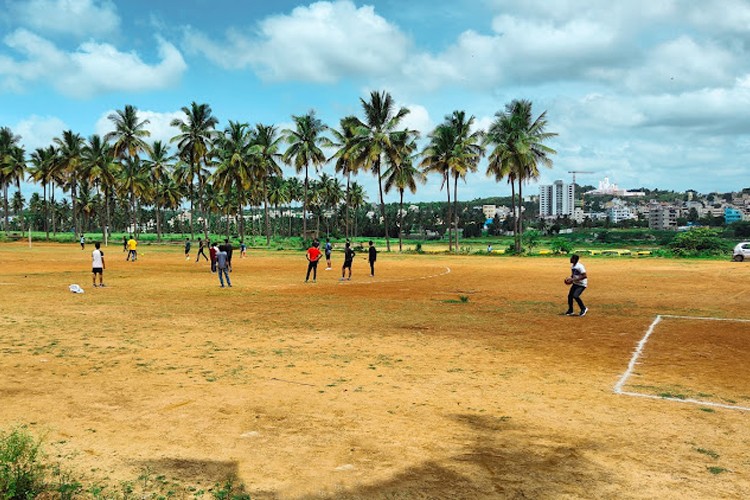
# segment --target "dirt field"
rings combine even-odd
[[[233,289],[221,289],[205,263],[185,262],[180,247],[143,247],[138,263],[128,263],[117,245],[105,249],[107,289],[90,287],[90,247],[13,244],[0,245],[0,429],[26,423],[81,476],[114,485],[147,472],[164,480],[204,488],[234,473],[254,498],[743,498],[750,496],[750,411],[712,407],[711,403],[750,408],[750,322],[666,319],[655,329],[624,389],[654,396],[700,399],[704,404],[614,394],[613,387],[624,373],[637,345],[658,314],[749,320],[750,265],[726,262],[620,258],[583,258],[591,283],[583,297],[591,310],[585,318],[565,317],[567,258],[408,256],[380,253],[375,278],[368,277],[367,263],[357,256],[351,283],[339,284],[341,254],[334,254],[334,271],[319,270],[318,284],[303,284],[306,263],[302,252],[251,252],[247,260],[234,253]],[[68,292],[71,282],[85,287],[85,295]]]

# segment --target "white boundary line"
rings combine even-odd
[[[390,283],[409,282],[434,278],[446,275],[450,273],[451,269],[446,266],[443,272],[431,275],[391,280],[383,280],[361,281],[339,281],[338,284],[341,285],[362,285],[381,284]]]
[[[666,400],[675,402],[695,404],[714,407],[744,411],[750,411],[750,407],[717,403],[689,398],[662,397],[662,396],[639,393],[622,390],[627,380],[631,375],[639,358],[642,353],[646,343],[654,331],[657,325],[661,322],[663,318],[715,321],[750,322],[750,319],[740,319],[718,318],[674,315],[657,315],[653,322],[651,323],[644,336],[638,343],[629,363],[627,369],[615,385],[613,390],[615,394],[661,400]]]

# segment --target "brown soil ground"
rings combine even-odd
[[[657,314],[749,319],[750,266],[731,262],[621,258],[584,258],[591,284],[583,297],[591,310],[585,318],[559,316],[565,310],[567,258],[535,258],[380,255],[374,279],[368,276],[367,263],[357,256],[352,282],[338,283],[341,255],[334,254],[334,271],[319,270],[317,284],[303,284],[306,262],[302,253],[251,251],[247,260],[234,253],[233,289],[221,289],[205,262],[184,261],[180,247],[143,247],[139,261],[130,264],[116,245],[106,249],[105,289],[90,287],[90,247],[14,243],[0,246],[0,430],[23,424],[45,439],[47,449],[77,475],[115,490],[120,481],[167,482],[179,498],[193,498],[188,486],[205,489],[233,474],[254,498],[747,498],[750,493],[750,412],[612,393],[639,342]],[[654,331],[625,390],[750,407],[750,323],[665,319]],[[67,291],[71,282],[84,286],[85,295]]]

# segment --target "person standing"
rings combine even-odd
[[[127,243],[128,241],[126,236],[124,234],[123,237],[123,252],[127,252],[128,251],[128,247]]]
[[[125,261],[130,260],[134,263],[137,259],[137,242],[131,234],[130,240],[129,238],[127,245],[128,249],[128,255]]]
[[[224,282],[224,276],[226,279],[228,287],[232,287],[229,275],[229,271],[228,256],[225,245],[219,247],[216,257],[217,266],[220,283],[220,287],[223,288],[225,287]]]
[[[93,285],[96,289],[97,285],[96,280],[97,273],[99,276],[99,287],[104,287],[103,280],[103,271],[105,268],[104,256],[102,251],[100,249],[100,242],[95,242],[95,248],[92,252],[92,273]]]
[[[228,270],[230,272],[232,272],[232,260],[233,248],[231,243],[229,239],[225,239],[224,242],[225,244],[223,245],[228,257],[227,256]]]
[[[571,276],[564,281],[571,286],[568,295],[568,309],[564,314],[568,316],[574,315],[574,310],[573,301],[575,300],[580,308],[579,316],[583,317],[587,314],[588,309],[584,304],[580,297],[582,293],[586,290],[588,282],[586,269],[580,261],[580,257],[576,254],[573,254],[570,259],[571,267]]]
[[[199,238],[198,242],[199,246],[197,257],[195,263],[199,262],[200,257],[203,256],[205,260],[209,261],[208,260],[208,258],[205,254],[205,247],[202,238]]]
[[[319,249],[319,242],[316,240],[314,240],[311,247],[306,251],[306,257],[308,261],[308,265],[305,283],[309,282],[310,275],[312,270],[313,276],[313,283],[316,283],[318,261],[322,258],[322,254]]]
[[[351,248],[350,243],[347,242],[345,245],[344,256],[344,262],[342,266],[342,274],[341,281],[344,281],[346,279],[350,281],[351,280],[353,259],[354,259],[355,255],[354,251]],[[348,278],[345,278],[345,273],[348,268]]]
[[[326,244],[324,248],[327,265],[326,270],[330,270],[332,269],[331,258],[332,249],[332,245],[329,238],[326,238]]]
[[[209,251],[211,267],[211,272],[214,273],[216,272],[216,257],[218,252],[218,248],[215,242],[213,245],[210,241],[209,243]]]
[[[184,248],[185,260],[189,260],[190,256],[189,256],[191,248],[191,243],[188,237],[185,241]]]
[[[377,259],[377,251],[372,240],[369,241],[368,258],[371,272],[370,276],[374,278],[374,266]]]
[[[241,255],[240,253],[241,258],[246,258],[247,256],[247,246],[244,242],[244,240],[242,240],[240,241],[240,245]]]
[[[80,240],[81,250],[84,250],[85,246],[85,238],[84,234],[81,234]]]

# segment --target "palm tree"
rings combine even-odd
[[[151,182],[154,192],[154,196],[156,219],[157,241],[161,242],[161,218],[160,214],[161,210],[164,206],[165,190],[162,188],[169,185],[173,156],[166,145],[160,141],[156,141],[150,146],[148,159],[145,161],[145,165],[149,172]]]
[[[126,159],[120,171],[120,181],[119,185],[123,196],[127,195],[129,199],[129,204],[132,208],[133,212],[132,220],[136,222],[137,218],[138,207],[137,200],[146,193],[150,185],[148,169],[141,160],[139,156],[133,156]],[[133,233],[137,231],[137,225],[132,228]]]
[[[138,115],[137,108],[131,105],[126,105],[124,109],[110,114],[108,118],[114,126],[115,130],[106,134],[103,139],[112,143],[114,157],[123,162],[127,159],[132,160],[142,152],[150,153],[150,145],[144,140],[151,134],[145,127],[150,123],[149,120],[139,120]],[[137,228],[136,211],[135,206],[131,206],[132,222],[135,231],[137,232]],[[135,203],[135,199],[131,192],[131,203]]]
[[[279,151],[280,145],[283,139],[278,133],[277,128],[272,125],[257,124],[253,136],[251,152],[257,159],[257,178],[261,179],[263,191],[263,199],[265,206],[265,228],[267,245],[270,245],[270,228],[268,208],[269,199],[268,190],[268,182],[270,178],[277,177],[282,175],[282,170],[277,161],[282,160],[283,156]]]
[[[399,211],[398,215],[399,241],[399,252],[402,252],[403,226],[403,202],[405,189],[409,189],[412,194],[416,193],[417,187],[417,183],[424,183],[426,180],[426,176],[414,163],[416,157],[412,154],[416,149],[416,142],[408,135],[403,136],[408,139],[404,144],[399,147],[400,153],[398,162],[392,162],[389,167],[384,173],[386,194],[394,188],[399,192]]]
[[[229,202],[230,196],[234,192],[241,217],[246,199],[246,194],[251,187],[254,180],[253,157],[250,148],[251,134],[248,124],[230,121],[223,133],[217,137],[215,151],[217,167],[211,177],[214,187],[223,193],[225,201]],[[244,224],[241,224],[240,232],[244,238]],[[229,203],[224,203],[222,208],[226,207]],[[240,223],[244,219],[240,218]]]
[[[290,202],[290,196],[288,183],[280,176],[272,176],[268,181],[268,191],[267,193],[268,201],[274,206],[277,218],[281,221],[281,212],[279,211],[279,207]]]
[[[208,230],[203,201],[204,177],[202,173],[201,165],[208,165],[211,147],[216,136],[215,127],[218,123],[218,119],[213,115],[209,105],[192,102],[190,107],[181,107],[185,116],[185,120],[177,119],[172,120],[171,126],[178,128],[179,134],[172,138],[170,142],[176,142],[180,159],[189,166],[188,176],[190,193],[190,219],[191,235],[194,239],[193,220],[194,181],[198,179],[201,210],[204,214],[204,237],[208,239]]]
[[[55,157],[57,153],[53,145],[46,148],[38,148],[31,154],[30,158],[31,166],[29,170],[30,178],[35,182],[41,182],[43,189],[44,223],[44,230],[46,233],[46,239],[49,240],[49,205],[47,201],[47,186],[53,184],[52,172],[53,172]]]
[[[9,177],[5,172],[5,168],[12,163],[14,149],[17,148],[21,137],[14,134],[10,128],[3,126],[0,130],[0,185],[2,183],[4,204],[4,228],[7,235],[9,224],[8,188],[10,180]]]
[[[304,198],[304,187],[297,177],[291,177],[285,181],[288,193],[289,211],[289,236],[292,237],[292,222],[293,220],[292,203],[302,201]]]
[[[307,238],[307,214],[309,179],[309,167],[311,163],[317,169],[325,163],[326,158],[321,148],[330,146],[332,142],[322,135],[329,128],[315,116],[315,111],[311,110],[305,115],[292,117],[295,123],[295,130],[285,129],[283,133],[285,139],[289,146],[283,156],[284,163],[293,165],[298,175],[303,169],[305,174],[304,181],[303,208],[303,237]]]
[[[106,242],[106,230],[111,226],[110,219],[110,201],[112,193],[116,183],[118,171],[118,165],[115,160],[114,152],[114,148],[105,141],[97,134],[90,136],[88,142],[83,148],[82,157],[85,174],[85,178],[94,183],[97,191],[102,193],[104,198],[105,212],[104,221],[102,221],[102,228],[103,236]]]
[[[467,121],[465,111],[454,111],[450,117],[446,117],[446,124],[451,128],[454,141],[451,155],[448,162],[454,181],[454,221],[455,249],[459,249],[458,236],[458,228],[459,216],[457,204],[457,188],[459,178],[464,179],[468,172],[476,172],[479,161],[485,152],[482,143],[484,135],[483,131],[470,131],[475,120],[473,115]]]
[[[73,226],[76,234],[80,234],[78,221],[77,192],[78,180],[82,166],[82,160],[83,148],[85,143],[83,138],[78,134],[74,133],[70,130],[65,130],[61,137],[55,138],[53,142],[57,145],[59,152],[59,165],[62,176],[63,188],[71,192]]]
[[[441,189],[445,185],[447,196],[447,207],[448,211],[447,224],[447,228],[449,243],[449,252],[453,249],[453,241],[450,223],[452,219],[452,210],[450,190],[450,175],[451,171],[450,167],[449,160],[453,147],[453,131],[442,123],[429,134],[430,141],[421,154],[423,159],[420,165],[426,174],[431,173],[437,173],[442,177]]]
[[[336,159],[335,168],[336,173],[343,175],[346,179],[345,234],[348,239],[350,236],[350,212],[351,208],[350,197],[351,175],[357,173],[359,165],[355,160],[358,154],[358,148],[361,143],[357,140],[367,130],[357,126],[358,121],[355,116],[348,116],[341,119],[340,124],[340,130],[332,129],[331,132],[334,138],[331,145],[337,149],[330,160]]]
[[[331,213],[336,213],[336,209],[341,202],[344,196],[343,187],[338,179],[329,175],[324,173],[320,177],[318,185],[318,191],[320,207],[325,209]],[[330,217],[326,217],[328,218],[326,235],[330,236]]]
[[[521,250],[521,238],[523,233],[522,212],[523,203],[522,190],[523,182],[529,179],[537,178],[539,174],[538,167],[539,163],[548,167],[552,167],[552,161],[548,156],[557,152],[542,143],[558,134],[545,131],[547,125],[546,111],[540,114],[537,118],[533,120],[531,100],[514,100],[505,106],[505,111],[496,113],[496,119],[490,127],[487,139],[487,143],[495,146],[490,155],[490,161],[499,164],[507,163],[518,183],[518,193],[517,212],[514,230],[515,236],[515,249],[519,254]],[[494,170],[500,172],[500,168]]]
[[[378,178],[381,212],[385,228],[385,234],[387,251],[390,251],[389,233],[383,193],[382,164],[385,158],[397,155],[394,143],[403,131],[397,131],[400,122],[410,111],[403,106],[396,111],[392,97],[386,92],[379,92],[373,91],[370,95],[370,100],[360,99],[365,115],[365,122],[358,121],[357,125],[365,130],[358,141],[359,145],[359,151],[356,162],[366,169],[371,170]]]
[[[7,192],[7,186],[15,183],[17,191],[20,197],[20,181],[24,179],[27,168],[24,148],[17,145],[13,145],[3,161],[2,172],[2,177],[4,178]],[[14,205],[14,213],[18,218],[19,212]],[[23,221],[20,228],[23,232]],[[18,202],[14,200],[16,204]]]
[[[356,214],[358,209],[362,207],[367,201],[367,195],[363,187],[356,182],[353,182],[351,185],[349,202],[354,210],[355,215],[354,220],[354,224],[353,237],[356,237],[357,233],[357,219]]]

